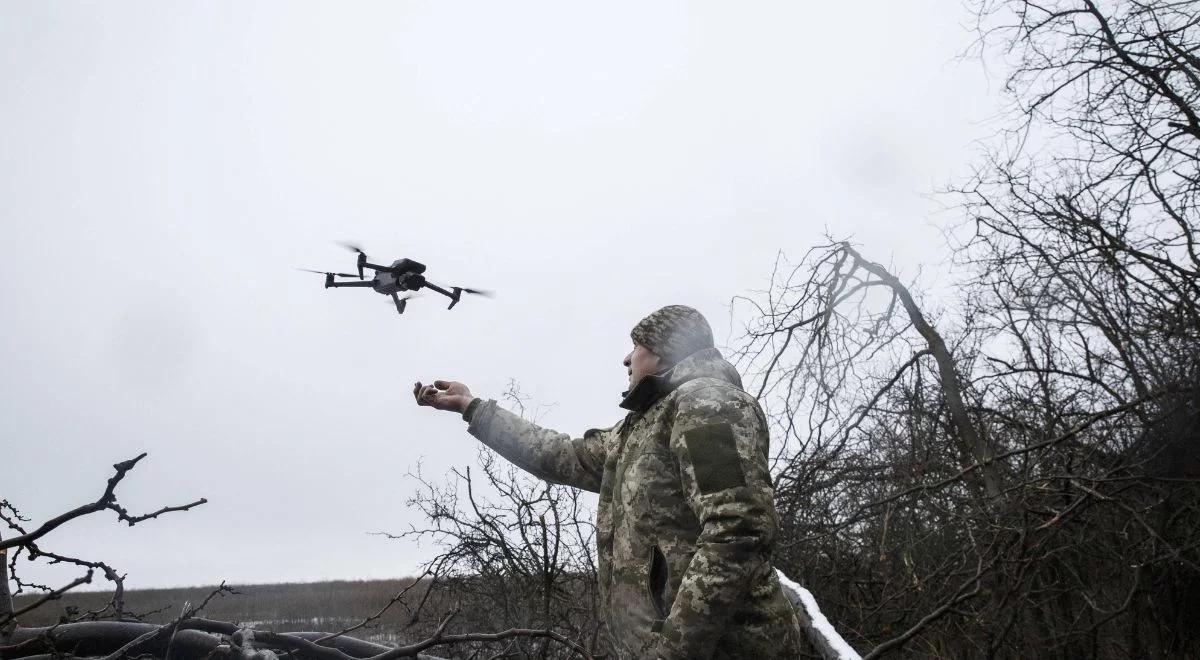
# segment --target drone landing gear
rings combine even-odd
[[[395,304],[398,314],[403,314],[407,303],[407,298],[401,299],[396,293],[392,293],[391,296]]]

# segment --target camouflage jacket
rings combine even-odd
[[[597,537],[601,597],[613,645],[622,660],[657,658],[669,660],[700,658],[797,658],[800,652],[799,626],[769,561],[777,526],[768,467],[769,438],[765,418],[755,398],[743,391],[736,370],[713,348],[690,355],[665,374],[644,378],[621,404],[632,412],[611,429],[591,429],[578,439],[537,426],[499,407],[495,401],[475,402],[468,411],[470,433],[520,467],[546,480],[598,492]]]

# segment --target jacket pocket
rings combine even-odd
[[[650,601],[658,619],[663,621],[668,614],[665,597],[669,582],[669,568],[664,555],[658,545],[651,545],[649,557],[647,591]]]

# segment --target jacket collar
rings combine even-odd
[[[708,348],[693,353],[665,371],[644,377],[632,389],[622,393],[621,408],[635,412],[644,412],[661,399],[687,381],[705,377],[716,378],[741,388],[741,380],[735,368],[723,358],[718,349]]]

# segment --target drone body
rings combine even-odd
[[[403,291],[415,291],[428,284],[422,274],[426,270],[426,266],[406,258],[394,261],[388,270],[378,270],[370,283],[375,291],[382,294],[393,294]],[[327,287],[331,286],[336,287],[338,283],[329,284],[327,278]]]
[[[391,296],[395,304],[398,313],[403,313],[411,294],[402,298],[398,294],[405,291],[415,292],[426,287],[451,299],[448,309],[452,309],[459,301],[462,293],[491,295],[483,291],[461,287],[452,287],[448,290],[426,280],[423,274],[427,268],[424,264],[405,258],[394,261],[389,267],[368,262],[366,253],[354,246],[347,245],[348,248],[358,253],[357,262],[358,277],[360,281],[336,281],[335,277],[356,277],[350,274],[300,269],[309,272],[325,274],[325,288],[357,287],[362,288],[369,287],[378,293]],[[370,281],[365,280],[364,268],[376,271],[373,277]]]

